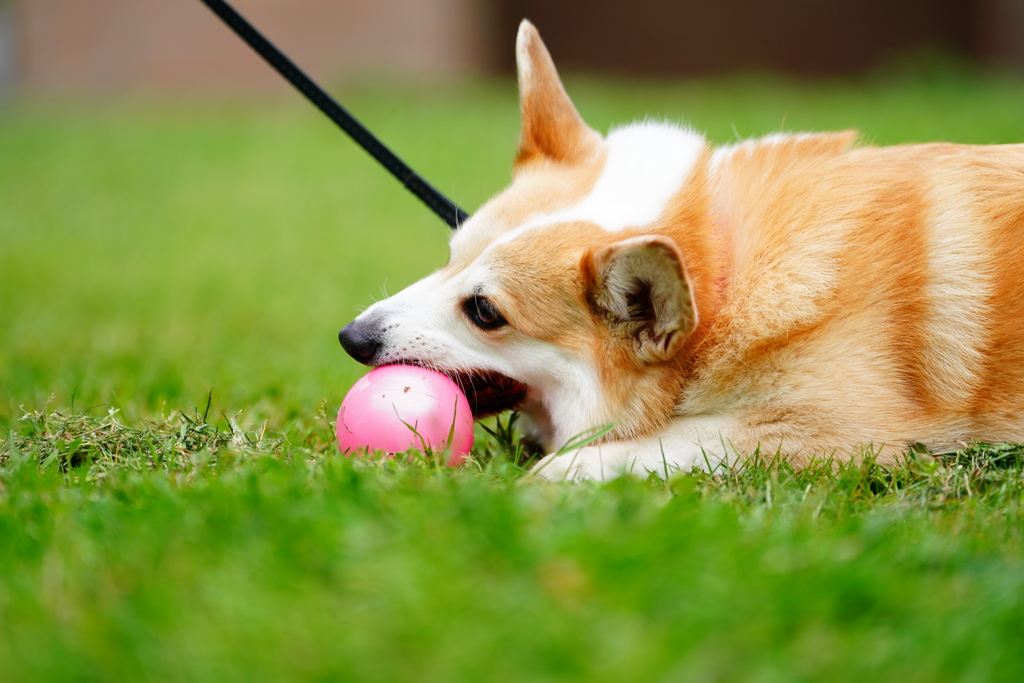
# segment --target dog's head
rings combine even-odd
[[[680,369],[698,323],[698,301],[714,283],[708,267],[684,266],[683,250],[707,261],[707,217],[704,181],[710,157],[702,136],[667,124],[639,124],[613,131],[606,139],[584,124],[565,91],[549,55],[533,25],[523,21],[516,41],[522,115],[522,133],[511,186],[488,202],[452,236],[450,260],[444,268],[368,309],[338,335],[347,353],[368,366],[405,363],[440,369],[462,385],[477,418],[517,407],[530,419],[534,436],[553,448],[589,428],[615,422],[614,437],[646,432],[670,416],[680,388]]]

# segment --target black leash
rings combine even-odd
[[[453,229],[457,229],[470,216],[415,172],[382,143],[344,108],[313,81],[251,25],[247,20],[223,0],[201,0],[277,71],[400,181],[410,191],[422,201]]]

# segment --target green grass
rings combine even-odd
[[[205,103],[23,104],[0,111],[0,665],[3,680],[714,681],[1016,681],[1024,667],[1024,550],[1021,539],[1024,456],[1014,447],[973,448],[888,469],[869,464],[798,472],[765,462],[739,473],[568,486],[525,481],[506,444],[480,432],[481,446],[467,466],[448,471],[426,456],[402,463],[340,459],[332,445],[331,414],[362,369],[340,351],[335,332],[362,307],[444,263],[446,228],[313,111],[292,101],[271,104]],[[936,139],[977,143],[1024,141],[1024,81],[949,67],[844,82],[795,83],[769,76],[680,84],[569,80],[580,112],[599,129],[647,115],[686,120],[718,142],[784,129],[860,128],[868,140],[883,144]],[[511,84],[468,84],[444,90],[352,88],[343,100],[410,163],[470,211],[505,183],[518,126]]]
[[[149,680],[568,681],[572,680],[947,681],[1017,680],[1024,658],[1018,631],[1024,617],[1024,550],[1021,536],[1024,456],[1016,449],[978,449],[938,462],[922,459],[889,471],[870,464],[799,472],[763,465],[738,474],[575,486],[528,483],[502,458],[447,471],[431,462],[350,461],[333,455],[328,430],[313,431],[303,442],[274,441],[192,419],[127,428],[110,417],[86,419],[36,414],[10,442],[0,477],[0,666],[7,680]]]

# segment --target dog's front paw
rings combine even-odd
[[[553,454],[540,461],[531,471],[531,475],[552,481],[579,481],[592,480],[603,481],[612,479],[630,473],[630,464],[634,462],[627,450],[614,444],[599,446],[589,446],[562,454]]]
[[[646,477],[652,473],[667,480],[676,472],[688,473],[695,469],[710,471],[722,465],[722,459],[704,450],[698,443],[690,442],[663,444],[661,439],[650,438],[645,440],[613,442],[585,447],[562,454],[550,455],[539,462],[531,471],[530,475],[554,481],[574,481],[595,480],[604,481],[627,475]]]

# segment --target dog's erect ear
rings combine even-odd
[[[584,123],[564,89],[551,57],[535,27],[526,19],[519,26],[516,50],[522,120],[522,132],[516,161],[517,165],[539,156],[553,160],[572,163],[590,154],[599,143],[601,137]]]
[[[585,255],[581,265],[592,308],[605,322],[614,336],[632,348],[639,362],[654,363],[670,360],[679,351],[685,339],[697,326],[697,314],[690,282],[678,248],[672,240],[661,236],[641,236],[620,241]]]

